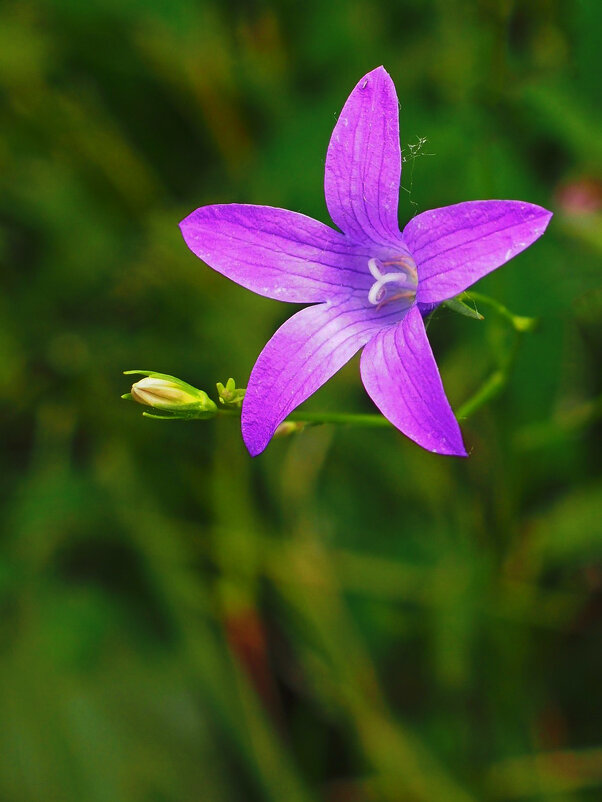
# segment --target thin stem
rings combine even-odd
[[[466,419],[488,402],[497,397],[501,392],[507,383],[518,352],[519,337],[518,333],[515,333],[513,343],[505,355],[499,368],[494,371],[483,383],[471,397],[459,407],[456,414],[459,419]]]
[[[529,317],[515,315],[502,304],[495,299],[477,292],[471,291],[460,294],[459,298],[475,301],[488,307],[510,322],[516,331],[524,332],[533,330],[537,324],[537,319]]]
[[[507,371],[497,370],[491,374],[471,398],[470,398],[459,407],[456,414],[459,419],[466,419],[490,400],[496,397],[501,391],[506,383],[507,375]]]
[[[385,417],[379,414],[359,413],[317,412],[293,412],[285,420],[307,423],[316,425],[329,423],[334,424],[373,427],[388,427],[392,425]],[[218,415],[231,416],[240,417],[240,409],[220,409]]]
[[[512,324],[515,334],[513,345],[504,357],[500,366],[485,381],[472,397],[462,404],[457,411],[457,418],[465,419],[499,394],[507,383],[512,365],[515,359],[520,334],[532,330],[538,322],[534,319],[515,315],[496,300],[476,292],[462,294],[455,299],[463,307],[465,300],[476,301],[489,307]],[[206,395],[202,394],[206,400],[200,409],[181,408],[161,409],[154,413],[144,412],[145,416],[163,420],[192,419],[206,419],[214,416],[231,417],[240,417],[241,412],[240,407],[233,406],[234,380],[228,379],[228,395],[224,394],[225,387],[218,383],[217,387],[221,402],[227,401],[230,406],[216,406]],[[301,412],[291,413],[285,420],[310,425],[332,424],[375,428],[386,428],[393,425],[382,414],[331,412]],[[127,374],[137,373],[175,383],[192,393],[200,394],[200,391],[176,378],[169,375],[137,370],[139,371],[126,371]],[[382,276],[376,264],[371,271],[374,276],[378,275],[378,281],[388,278],[388,274]],[[245,392],[239,389],[236,401],[239,402]],[[133,400],[131,394],[124,394],[123,398]],[[476,311],[473,316],[481,317]],[[427,325],[432,318],[432,314],[427,321]]]
[[[335,424],[361,426],[374,427],[388,427],[392,425],[385,417],[379,414],[366,414],[319,412],[298,412],[290,414],[288,420],[298,421],[316,424],[331,423]]]
[[[514,362],[518,346],[518,337],[516,337],[513,344],[502,365],[489,376],[471,397],[457,409],[456,414],[459,419],[465,420],[487,403],[499,395],[508,381],[511,369]],[[316,412],[301,412],[292,412],[285,420],[300,422],[315,425],[327,424],[348,425],[373,428],[384,428],[392,426],[389,420],[380,414],[362,413]],[[218,414],[229,416],[240,416],[240,409],[220,409]]]

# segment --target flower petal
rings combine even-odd
[[[261,295],[279,300],[300,303],[310,303],[348,295],[355,289],[364,289],[369,281],[365,256],[357,256],[357,249],[340,233],[317,221],[298,213],[272,207],[236,204],[206,206],[199,208],[180,223],[182,234],[189,248],[212,268],[239,284]]]
[[[242,408],[242,430],[243,438],[251,455],[255,456],[264,450],[278,425],[297,407],[329,379],[387,322],[399,320],[400,310],[393,310],[388,315],[374,308],[366,308],[365,301],[356,299],[338,304],[322,304],[306,308],[295,314],[280,327],[261,352],[251,374]]]
[[[414,217],[404,229],[403,237],[417,265],[419,281],[417,302],[422,305],[436,304],[453,297],[466,289],[479,279],[500,266],[525,249],[543,234],[553,214],[540,206],[518,201],[491,200],[466,202],[425,212]]]
[[[395,88],[391,78],[383,67],[378,67],[361,79],[345,103],[333,132],[326,157],[325,180],[325,196],[328,209],[334,223],[353,240],[359,243],[369,241],[384,245],[399,242],[398,205],[401,170],[401,153],[399,139],[399,107]]]
[[[436,363],[429,344],[419,307],[413,306],[399,324],[380,330],[364,349],[361,359],[361,375],[364,386],[378,408],[391,422],[407,436],[426,449],[435,453],[459,456],[466,456],[460,429],[446,397]]]

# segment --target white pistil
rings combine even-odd
[[[374,258],[371,258],[368,262],[368,267],[371,274],[376,280],[380,279],[382,275],[379,265],[383,266],[382,265],[381,261]]]
[[[377,306],[382,303],[386,292],[385,285],[392,283],[396,283],[402,285],[401,287],[405,292],[392,296],[389,300],[394,300],[406,297],[410,297],[414,294],[415,288],[415,268],[411,265],[402,260],[398,262],[386,262],[384,264],[379,260],[373,258],[368,261],[368,268],[375,281],[370,290],[368,295],[368,299],[371,304]],[[384,273],[380,270],[385,264],[390,265],[397,265],[403,269],[388,273]],[[406,285],[409,280],[410,286]]]
[[[384,286],[390,283],[404,283],[405,275],[398,272],[381,275],[380,277],[372,286],[369,292],[368,298],[371,304],[376,305],[381,302],[385,291]]]

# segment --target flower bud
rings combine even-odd
[[[245,389],[236,387],[234,379],[229,378],[225,386],[219,381],[216,385],[220,404],[228,408],[236,408],[240,409],[245,395]]]
[[[133,384],[131,388],[131,399],[139,403],[170,414],[185,417],[198,418],[211,417],[217,412],[217,407],[204,391],[198,389],[172,376],[150,372],[146,376]],[[130,371],[139,373],[141,371]]]
[[[276,428],[273,437],[279,437],[288,436],[303,431],[307,424],[305,421],[285,421]]]
[[[193,395],[187,392],[174,382],[149,376],[144,378],[132,385],[131,392],[133,399],[139,403],[158,408],[167,409],[189,405],[195,403],[196,399]]]

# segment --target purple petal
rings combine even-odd
[[[180,227],[188,247],[200,258],[217,271],[239,284],[261,295],[279,300],[300,303],[311,303],[349,295],[355,289],[365,289],[369,280],[366,265],[366,256],[357,256],[357,249],[340,233],[317,221],[298,213],[272,207],[234,204],[201,207],[181,222]]]
[[[338,304],[323,304],[306,308],[297,313],[284,323],[269,341],[259,356],[250,377],[242,409],[242,430],[243,438],[251,455],[255,456],[264,450],[278,425],[297,407],[339,370],[384,324],[400,319],[400,310],[393,310],[387,314],[365,306],[364,301],[356,299]]]
[[[325,181],[325,196],[328,209],[334,223],[353,240],[359,243],[369,241],[379,244],[391,244],[399,241],[398,204],[401,169],[401,153],[399,141],[399,107],[394,84],[383,67],[378,67],[361,79],[349,97],[339,117],[331,138],[326,158]]]
[[[380,411],[402,432],[424,448],[435,453],[459,456],[467,456],[460,430],[445,394],[437,366],[428,341],[423,321],[418,306],[413,306],[401,322],[378,332],[365,348],[361,358],[361,375],[365,388]]]
[[[436,304],[453,297],[466,289],[479,279],[500,266],[529,246],[544,233],[553,214],[543,208],[526,202],[490,200],[467,202],[428,211],[414,217],[404,229],[403,237],[417,265],[419,281],[417,301],[420,305]]]

